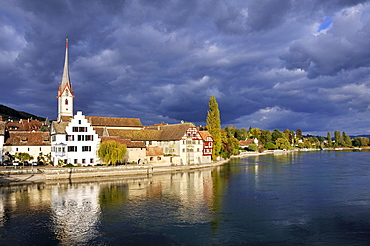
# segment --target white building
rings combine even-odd
[[[79,164],[84,165],[94,165],[100,162],[97,156],[97,152],[100,139],[93,128],[80,110],[76,115],[69,118],[69,120],[59,122],[55,121],[52,123],[51,130],[51,146],[52,160],[55,166],[59,163],[68,164],[70,163],[75,165]]]

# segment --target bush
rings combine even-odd
[[[258,149],[256,144],[254,143],[252,143],[248,145],[248,149],[246,150],[251,151],[257,151],[257,149]]]
[[[76,166],[70,163],[68,163],[68,164],[63,167],[76,167]]]
[[[271,143],[273,142],[268,142],[267,144],[266,142],[266,147],[265,145],[266,149],[271,150],[275,150],[276,148],[275,144]]]

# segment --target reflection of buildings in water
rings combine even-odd
[[[104,193],[104,189],[111,189],[114,193],[112,187],[121,186],[125,184],[125,192],[127,192],[127,200],[129,201],[151,202],[156,199],[166,199],[159,203],[163,205],[162,209],[166,209],[166,205],[176,209],[176,215],[181,222],[188,223],[195,223],[203,221],[209,221],[209,210],[212,205],[212,200],[214,195],[211,169],[208,170],[199,170],[186,172],[156,175],[145,178],[138,178],[130,180],[108,182],[106,186],[101,184],[101,193]],[[137,209],[142,206],[137,204],[131,208],[133,209]],[[116,189],[116,192],[123,193],[123,188],[119,189]],[[141,216],[145,216],[143,213]]]
[[[20,208],[27,208],[28,210],[43,211],[43,207],[47,209],[50,205],[50,189],[46,189],[44,184],[34,184],[32,185],[21,185],[17,186],[1,187],[0,192],[0,226],[3,226],[6,221],[7,215]]]
[[[52,202],[51,206],[52,212],[52,218],[54,222],[56,236],[62,243],[73,244],[85,243],[94,238],[95,238],[98,233],[97,228],[96,228],[99,222],[100,210],[98,201],[99,191],[99,184],[80,184],[75,186],[69,186],[63,187],[63,185],[58,187],[54,186],[51,191],[52,197]]]
[[[212,181],[211,170],[201,170],[203,171],[198,171],[182,173],[176,173],[160,176],[153,176],[153,185],[148,188],[148,194],[156,194],[155,190],[160,190],[161,195],[168,196],[177,200],[177,202],[181,204],[181,206],[177,206],[178,210],[178,216],[181,221],[188,223],[197,223],[201,221],[209,221],[208,212],[212,202],[213,192],[213,185]]]
[[[0,227],[3,227],[5,222],[5,216],[4,201],[4,195],[2,191],[0,189]]]

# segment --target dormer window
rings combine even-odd
[[[68,99],[65,100],[65,105],[68,105]]]

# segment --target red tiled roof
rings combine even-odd
[[[61,122],[70,122],[73,117],[74,116],[61,116]]]
[[[128,139],[123,139],[119,137],[101,137],[101,141],[103,142],[113,140],[121,144],[125,144],[127,147],[128,148],[145,148],[145,146],[144,142],[138,141],[132,141]]]
[[[4,146],[46,146],[51,144],[50,141],[50,133],[48,132],[34,131],[36,132],[25,132],[9,131],[9,136],[5,141]]]
[[[160,147],[156,146],[150,146],[146,148],[146,156],[163,156],[164,154]]]
[[[244,140],[240,140],[239,142],[241,146],[247,146],[253,143],[254,143],[254,139],[248,139]]]
[[[98,126],[117,127],[142,127],[142,124],[139,118],[127,118],[107,117],[87,116],[84,117],[89,121],[92,126]]]
[[[6,129],[10,131],[38,131],[42,126],[46,127],[47,130],[48,128],[49,127],[45,126],[45,122],[42,122],[37,120],[27,119],[29,120],[22,119],[20,120],[16,122],[10,121],[6,121]]]
[[[195,127],[195,125],[191,123],[181,123],[183,124],[165,125],[159,126],[159,129],[163,131],[161,135],[159,140],[166,141],[175,140],[179,140],[185,135],[187,130],[192,127]]]
[[[53,121],[52,124],[52,125],[54,129],[57,134],[66,134],[66,128],[70,122],[66,122],[62,121],[62,122]]]
[[[154,130],[138,130],[118,129],[107,129],[109,136],[116,136],[120,137],[124,139],[129,139],[133,141],[152,141],[159,140],[161,132],[162,131]],[[105,128],[94,128],[98,135],[102,136],[104,129]]]
[[[208,137],[211,137],[213,141],[213,138],[209,132],[207,131],[199,131],[200,134],[204,142],[205,141],[206,141]]]

